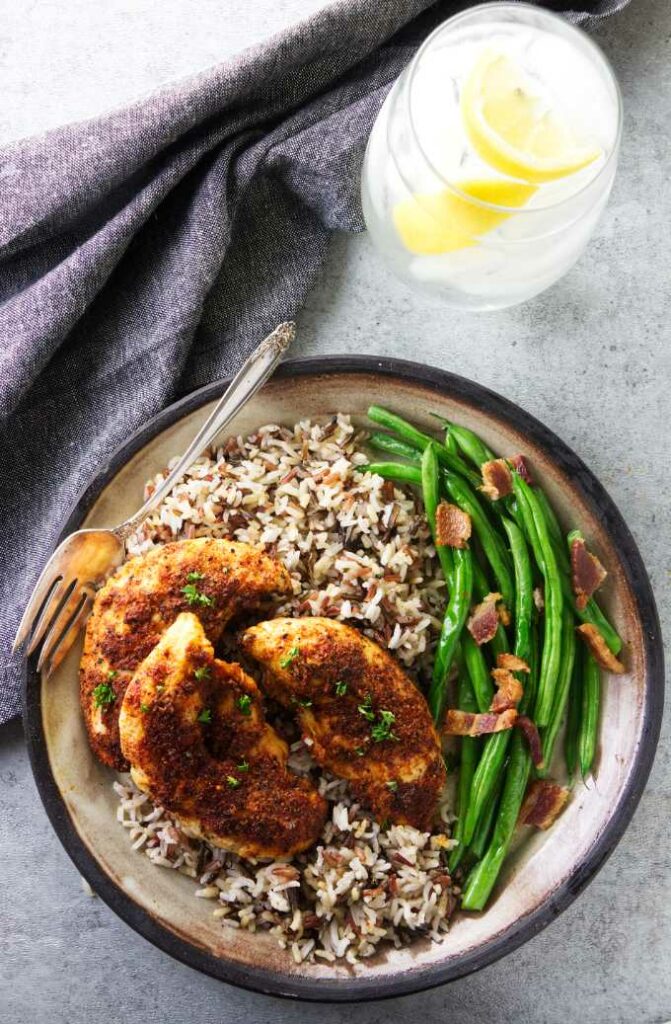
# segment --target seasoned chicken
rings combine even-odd
[[[122,754],[130,764],[134,783],[178,820],[187,833],[245,857],[285,857],[300,852],[316,842],[325,820],[326,803],[309,781],[287,770],[288,746],[266,722],[257,685],[238,665],[217,660],[200,622],[193,613],[179,615],[135,673],[123,699],[119,721]]]
[[[248,544],[216,539],[202,538],[171,543],[151,550],[148,554],[129,560],[112,576],[98,593],[87,625],[80,669],[80,699],[92,749],[103,763],[122,771],[128,767],[119,747],[118,718],[122,698],[133,672],[150,652],[180,612],[190,610],[199,617],[210,640],[215,643],[233,615],[265,604],[272,595],[290,593],[290,577],[280,563]]]
[[[265,666],[262,686],[275,700],[296,711],[303,735],[312,741],[311,753],[320,764],[349,782],[354,795],[380,819],[412,825],[422,830],[429,830],[446,776],[439,741],[425,700],[398,664],[386,651],[347,625],[325,618],[279,618],[254,625],[243,633],[241,641],[244,651]]]

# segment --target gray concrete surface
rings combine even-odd
[[[366,237],[335,238],[329,263],[300,320],[300,353],[352,351],[399,355],[454,369],[506,394],[543,420],[579,452],[606,485],[629,522],[648,566],[668,635],[670,611],[667,461],[669,446],[671,203],[667,134],[671,117],[670,63],[671,11],[667,0],[635,0],[629,10],[596,32],[618,72],[625,98],[626,122],[620,170],[611,202],[584,259],[554,290],[514,310],[478,316],[458,315],[406,290],[382,270]],[[0,1024],[156,1024],[236,1024],[240,1021],[303,1024],[379,1024],[417,1020],[530,1024],[651,1024],[671,1019],[671,854],[669,845],[671,743],[667,716],[653,774],[630,828],[607,865],[577,902],[550,927],[509,958],[474,976],[432,992],[383,1003],[338,1008],[295,1005],[237,991],[176,964],[133,933],[98,900],[84,895],[76,872],[52,832],[34,789],[18,723],[0,731],[0,848],[5,877],[0,891]]]

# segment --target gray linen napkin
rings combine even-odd
[[[232,372],[259,339],[278,322],[295,315],[323,262],[330,230],[362,230],[357,183],[367,135],[389,87],[421,41],[440,20],[466,4],[413,0],[339,0],[312,18],[234,60],[176,84],[122,110],[0,149],[0,430],[2,435],[0,589],[3,611],[0,629],[0,723],[19,714],[20,658],[9,653],[20,615],[72,502],[116,446],[149,417],[186,392]],[[566,15],[581,25],[620,9],[629,0],[596,0]],[[571,5],[554,2],[546,4],[560,11]]]

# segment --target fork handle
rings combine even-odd
[[[138,511],[113,531],[123,541],[136,530],[190,468],[197,459],[247,402],[261,387],[272,373],[295,336],[295,326],[291,321],[279,325],[253,352],[236,375],[207,420],[173,469]]]

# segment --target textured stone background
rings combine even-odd
[[[585,256],[566,278],[546,294],[514,310],[476,316],[454,313],[403,288],[382,269],[365,236],[334,238],[330,261],[300,320],[298,354],[361,351],[419,359],[472,377],[517,401],[563,437],[592,467],[623,511],[641,549],[657,595],[663,626],[669,623],[669,503],[666,483],[669,446],[671,199],[668,134],[671,121],[671,6],[667,0],[634,0],[628,10],[595,33],[614,64],[622,86],[626,115],[620,168],[611,202]],[[18,723],[0,729],[0,850],[4,869],[0,897],[0,1024],[175,1024],[264,1023],[293,1024],[392,1024],[413,1020],[532,1024],[651,1024],[671,1019],[668,971],[671,960],[670,739],[667,717],[653,773],[634,820],[612,858],[580,899],[550,927],[506,961],[442,989],[389,1002],[351,1007],[300,1006],[238,991],[202,976],[168,958],[132,932],[100,901],[85,896],[76,872],[52,832],[34,788]],[[0,35],[0,141],[40,130],[67,118],[96,113],[179,74],[198,70],[259,36],[321,6],[314,0],[256,0],[256,4],[178,1],[94,4],[73,0],[66,5],[43,1],[6,7]],[[52,87],[29,85],[40,66],[48,68]]]

